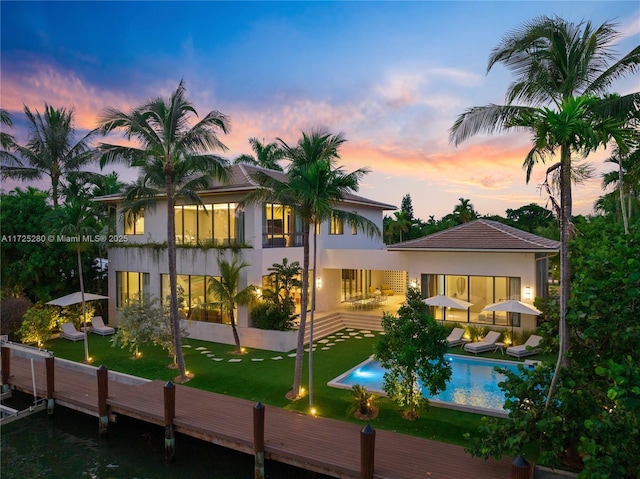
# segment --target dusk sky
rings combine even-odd
[[[251,151],[247,139],[254,136],[269,143],[279,137],[291,144],[296,142],[302,129],[324,126],[347,137],[339,163],[348,171],[367,166],[373,171],[361,182],[360,195],[398,206],[404,194],[411,194],[415,215],[425,220],[450,214],[461,197],[469,199],[479,213],[505,215],[505,210],[533,203],[547,206],[546,196],[537,189],[547,166],[538,164],[528,186],[521,165],[529,146],[529,135],[511,133],[475,138],[456,147],[449,143],[448,131],[457,116],[469,107],[503,102],[512,75],[500,65],[486,73],[488,55],[506,33],[541,15],[557,15],[571,21],[591,20],[596,26],[607,20],[615,21],[622,36],[614,47],[617,59],[640,43],[640,5],[639,1],[365,2],[172,2],[166,1],[20,2],[0,1],[1,26],[0,105],[11,113],[18,142],[26,140],[23,104],[42,112],[45,102],[55,107],[74,108],[79,134],[95,127],[98,116],[107,106],[127,110],[157,96],[168,98],[182,78],[200,115],[219,109],[231,119],[232,133],[220,137],[230,150],[223,155],[230,159]],[[574,213],[591,214],[594,201],[602,194],[600,173],[608,169],[602,162],[611,152],[603,150],[588,159],[598,168],[598,177],[574,188]],[[640,90],[638,75],[615,82],[611,90],[623,94]],[[120,171],[122,180],[133,181],[135,171]],[[5,192],[20,184],[8,181],[2,187]]]

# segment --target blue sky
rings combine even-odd
[[[184,78],[190,98],[202,115],[215,108],[230,117],[233,131],[220,139],[229,147],[228,159],[250,151],[246,140],[253,136],[272,142],[277,136],[293,144],[302,130],[321,125],[348,138],[340,162],[348,171],[367,166],[373,171],[362,181],[360,194],[399,206],[402,196],[411,194],[416,215],[425,220],[432,215],[437,219],[452,211],[461,197],[470,199],[480,214],[504,214],[505,210],[534,202],[546,206],[546,199],[537,188],[544,175],[544,166],[537,168],[528,186],[521,165],[528,146],[528,136],[511,133],[470,140],[456,148],[448,142],[448,131],[458,114],[472,106],[501,102],[512,77],[499,65],[486,75],[486,60],[503,35],[540,15],[557,15],[572,21],[589,20],[596,24],[613,19],[623,35],[615,48],[619,56],[640,43],[640,5],[637,1],[367,2],[126,2],[16,2],[0,1],[1,105],[13,114],[15,136],[24,140],[23,105],[42,110],[45,102],[57,107],[75,108],[77,129],[92,129],[99,114],[108,106],[126,110],[152,97],[167,97]],[[601,191],[599,177],[574,189],[575,212],[588,214]],[[617,82],[612,89],[622,94],[640,90],[639,75]],[[602,172],[606,150],[590,159]],[[120,172],[125,181],[134,179],[133,171]],[[4,191],[16,185],[7,181]]]

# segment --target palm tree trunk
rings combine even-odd
[[[570,346],[570,341],[566,319],[566,314],[570,295],[571,277],[571,268],[568,245],[573,235],[571,222],[572,214],[571,169],[571,154],[569,146],[563,145],[561,151],[561,177],[560,181],[561,197],[561,210],[560,219],[561,235],[560,258],[560,273],[561,277],[560,292],[559,333],[559,349],[557,362],[552,381],[550,385],[544,409],[548,408],[555,391],[561,370],[569,366],[569,360],[567,356]]]
[[[306,220],[303,227],[303,268],[300,321],[298,335],[294,375],[294,379],[291,393],[292,399],[298,399],[300,396],[300,390],[302,378],[304,344],[308,299],[308,291],[309,283],[308,279],[309,267],[309,247],[310,225]]]
[[[82,312],[84,331],[84,345],[85,363],[89,363],[88,338],[86,316],[86,307],[84,285],[80,249],[78,249],[77,252],[78,269],[79,275],[81,298],[82,308]]]
[[[314,335],[313,337],[314,329],[314,315],[316,303],[316,285],[317,269],[316,271],[317,263],[317,241],[316,228],[314,223],[313,246],[313,277],[312,290],[311,307],[309,329],[310,327],[309,356],[309,406],[311,410],[313,407],[313,353]]]
[[[623,178],[622,161],[622,156],[618,160],[619,170],[619,174],[618,185],[620,198],[621,210],[623,222],[624,227],[625,235],[629,235],[627,212],[626,212],[624,196]]]
[[[175,351],[176,361],[178,366],[180,381],[187,381],[186,367],[182,350],[178,304],[177,289],[176,239],[175,232],[175,223],[174,200],[172,192],[172,176],[169,171],[165,171],[165,187],[167,202],[167,236],[170,290],[170,304],[171,324]]]
[[[236,353],[239,354],[241,353],[241,348],[240,341],[236,326],[234,313],[234,309],[235,309],[233,305],[230,305],[232,309],[230,311],[230,318],[232,330],[236,347]]]

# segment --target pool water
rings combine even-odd
[[[429,399],[434,405],[466,410],[487,414],[502,415],[507,414],[503,408],[505,397],[497,383],[505,380],[506,376],[496,371],[496,367],[506,368],[518,374],[517,364],[511,361],[504,361],[447,354],[446,358],[452,367],[452,375],[445,390],[434,396],[430,396],[427,390],[423,389],[423,396]],[[383,376],[385,371],[378,361],[371,358],[328,383],[330,387],[349,388],[356,384],[364,386],[370,391],[384,394],[383,387]]]

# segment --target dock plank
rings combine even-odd
[[[360,433],[362,426],[331,419],[311,416],[267,405],[265,413],[265,457],[339,478],[360,478]],[[504,458],[500,461],[474,459],[460,447],[388,431],[376,430],[376,442],[374,479],[414,479],[419,478],[442,479],[503,479],[510,476],[511,458]],[[174,422],[176,432],[189,435],[246,453],[253,453],[253,402],[201,390],[176,384],[176,412]],[[127,384],[110,380],[107,402],[111,413],[125,415],[160,425],[164,425],[163,394],[165,383],[159,380],[133,384]],[[64,362],[56,359],[54,398],[56,403],[93,415],[98,416],[96,368],[87,367],[85,371],[68,368]],[[9,384],[14,388],[32,394],[31,364],[27,358],[11,356]],[[42,398],[46,393],[46,381],[44,361],[33,361],[37,394]]]

